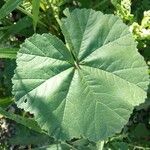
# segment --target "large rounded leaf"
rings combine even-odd
[[[14,85],[13,92],[16,98],[16,102],[19,107],[34,114],[36,120],[44,131],[45,130],[51,135],[61,139],[70,139],[74,137],[84,137],[94,141],[103,140],[120,131],[127,122],[131,113],[132,113],[134,107],[145,101],[148,81],[147,67],[141,55],[137,52],[136,45],[129,31],[129,28],[119,19],[113,15],[104,15],[100,12],[84,9],[80,10],[77,9],[71,12],[67,11],[65,13],[67,17],[63,19],[61,27],[66,41],[66,45],[57,38],[51,34],[35,35],[24,42],[17,56],[17,67],[13,81]]]

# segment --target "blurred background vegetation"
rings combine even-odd
[[[33,118],[30,114],[24,112],[16,107],[11,92],[12,85],[11,80],[16,66],[15,62],[16,54],[21,43],[23,43],[25,39],[31,36],[35,33],[52,33],[63,40],[63,37],[59,27],[60,18],[64,17],[63,10],[67,8],[71,9],[80,8],[91,8],[109,14],[114,14],[121,18],[123,22],[129,26],[134,38],[137,42],[137,47],[139,52],[144,58],[148,66],[150,66],[150,0],[14,0],[0,0],[0,115],[0,150],[10,149],[14,150],[21,149],[46,149],[55,150],[59,149],[68,150],[66,149],[93,150],[98,149],[97,145],[85,139],[74,139],[70,141],[63,142],[57,141],[43,133],[43,134],[37,132],[38,130],[32,131],[29,126],[25,127],[25,123],[20,117]],[[133,149],[144,149],[142,150],[150,149],[150,101],[150,89],[148,92],[148,97],[145,103],[136,108],[131,116],[127,125],[123,128],[122,132],[104,142],[104,149],[122,150]],[[16,120],[17,117],[17,123],[12,120]],[[14,112],[16,116],[13,115]],[[99,149],[101,149],[100,145]]]

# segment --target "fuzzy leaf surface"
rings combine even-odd
[[[126,124],[134,107],[145,101],[148,82],[147,66],[142,56],[137,52],[136,45],[129,31],[129,29],[119,18],[112,15],[105,15],[100,12],[89,9],[76,9],[71,12],[67,11],[64,13],[67,17],[62,20],[61,28],[66,41],[66,45],[57,38],[49,34],[40,35],[36,34],[32,37],[26,40],[19,50],[17,57],[17,66],[13,80],[13,92],[15,96],[18,107],[22,108],[34,114],[36,120],[43,130],[46,130],[50,135],[62,140],[71,139],[75,137],[83,137],[93,141],[103,140],[121,131],[122,127]]]

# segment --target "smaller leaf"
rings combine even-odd
[[[122,142],[115,142],[111,143],[111,148],[110,149],[123,150],[128,150],[129,148],[129,147],[128,143]]]
[[[22,117],[22,116],[11,113],[6,111],[2,108],[0,106],[0,114],[7,118],[8,118],[15,121],[16,122],[25,126],[37,132],[41,133],[42,132],[40,128],[37,124],[37,122],[32,119]]]
[[[16,57],[16,53],[17,55],[18,48],[0,48],[0,58],[6,58],[15,59]]]
[[[33,0],[32,5],[33,21],[34,32],[35,30],[36,32],[37,23],[39,19],[39,12],[40,4],[40,0]]]
[[[8,97],[6,98],[0,98],[0,107],[7,107],[9,105],[13,102],[12,98]]]
[[[31,26],[32,24],[32,19],[28,17],[25,17],[21,19],[17,22],[16,23],[16,24],[11,25],[7,31],[3,34],[0,36],[0,42],[2,42],[7,39],[10,35],[13,35],[18,33],[24,29]]]
[[[140,123],[135,127],[136,128],[132,130],[130,134],[130,136],[134,138],[135,139],[140,139],[141,140],[143,138],[147,139],[145,138],[147,137],[148,138],[150,136],[150,132],[149,131],[145,125],[146,124]]]
[[[0,10],[0,21],[2,19],[15,9],[19,4],[22,4],[20,3],[24,0],[14,0],[16,1],[12,0],[7,0],[7,1],[2,7]]]
[[[28,128],[20,124],[17,124],[15,127],[15,134],[11,136],[13,137],[9,138],[9,143],[15,145],[29,145],[34,144],[32,145],[37,145],[37,143],[42,146],[43,145],[47,145],[52,143],[53,141],[53,139],[48,136],[48,135],[35,132],[36,131],[31,130]]]

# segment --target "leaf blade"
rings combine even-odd
[[[142,57],[137,51],[136,46],[127,26],[116,17],[112,15],[103,15],[102,13],[84,9],[80,10],[77,9],[72,12],[69,12],[68,16],[62,22],[62,28],[66,41],[69,46],[69,50],[63,46],[57,38],[53,39],[52,36],[44,35],[36,35],[32,37],[26,42],[23,45],[18,54],[17,62],[18,66],[13,80],[14,86],[14,93],[18,107],[22,108],[34,114],[37,121],[42,129],[46,130],[50,135],[62,140],[71,139],[75,137],[80,138],[81,136],[89,139],[92,141],[104,140],[109,137],[121,131],[121,129],[128,120],[135,106],[145,101],[146,96],[146,92],[149,81],[149,77],[147,71],[147,66]],[[72,57],[72,51],[77,59],[75,60],[78,67],[74,64]],[[53,67],[58,69],[55,73],[50,71]],[[81,16],[75,23],[75,18],[81,14]],[[123,27],[118,29],[118,24]],[[43,37],[48,36],[48,41]],[[46,64],[41,64],[46,61],[44,60],[47,59]],[[44,73],[40,70],[45,69]],[[45,81],[36,81],[38,79]],[[33,67],[33,71],[29,69]],[[29,70],[29,74],[25,73]],[[55,46],[50,48],[51,45]],[[22,66],[25,66],[25,70]],[[80,35],[75,33],[80,33]]]
[[[12,98],[8,97],[6,98],[0,98],[0,107],[4,108],[9,106],[13,101]]]
[[[2,42],[7,39],[10,35],[14,35],[18,33],[24,29],[31,26],[32,24],[32,19],[29,18],[29,17],[26,17],[22,18],[17,22],[9,27],[7,31],[6,29],[6,32],[0,36],[0,40],[2,40],[0,42]]]
[[[33,0],[32,3],[32,8],[33,20],[33,24],[34,30],[36,33],[36,29],[39,18],[39,14],[40,4],[40,0]]]
[[[7,0],[7,1],[2,7],[0,10],[0,20],[7,16],[8,14],[14,10],[17,6],[21,4],[23,0],[14,0],[16,1],[12,0]]]
[[[17,122],[18,123],[23,125],[37,132],[41,132],[39,133],[43,132],[41,130],[35,121],[32,119],[25,118],[19,115],[14,114],[6,111],[2,108],[0,106],[0,114],[6,117],[7,118],[8,118]]]
[[[20,49],[18,48],[0,48],[0,58],[6,58],[15,59],[18,51]]]

